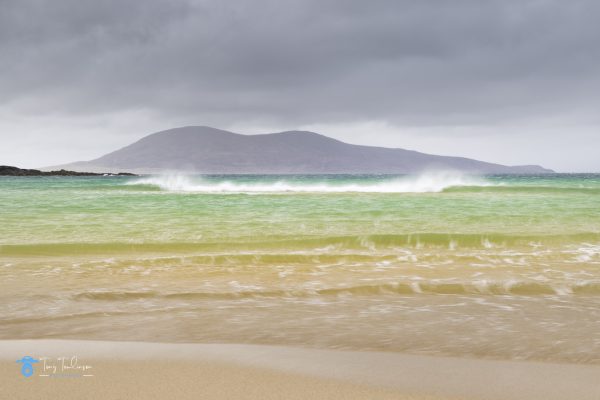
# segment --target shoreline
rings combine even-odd
[[[0,385],[5,391],[7,398],[20,399],[45,391],[47,397],[104,399],[121,398],[127,392],[127,398],[163,398],[168,395],[181,398],[254,399],[287,398],[331,398],[432,399],[547,400],[575,398],[583,400],[600,398],[600,365],[563,364],[520,361],[501,361],[363,351],[326,350],[285,346],[226,344],[185,344],[42,339],[38,340],[0,340]],[[86,378],[51,380],[35,375],[28,378],[21,376],[16,360],[26,355],[37,357],[78,356],[80,363],[90,364],[95,376]]]

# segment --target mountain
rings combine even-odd
[[[289,131],[269,134],[243,135],[204,126],[188,126],[154,133],[130,145],[91,161],[74,163],[53,168],[66,168],[79,171],[127,171],[139,173],[155,173],[165,171],[178,171],[219,174],[293,174],[313,174],[358,173],[393,174],[416,173],[426,170],[455,170],[469,173],[514,174],[549,173],[554,172],[536,165],[506,166],[459,157],[437,156],[399,148],[386,148],[348,144],[313,132],[303,131]]]

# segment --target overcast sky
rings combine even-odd
[[[37,167],[95,158],[156,131],[186,125],[207,125],[242,133],[263,133],[296,129],[311,130],[352,143],[407,148],[437,154],[458,155],[507,164],[538,164],[561,171],[600,171],[600,2],[595,0],[397,0],[389,1],[341,0],[205,1],[163,0],[0,0],[0,164]]]

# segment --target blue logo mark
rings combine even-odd
[[[37,363],[40,361],[29,356],[26,356],[21,359],[16,361],[18,363],[23,363],[23,365],[21,369],[21,372],[24,377],[29,377],[33,375],[34,369],[32,363]]]

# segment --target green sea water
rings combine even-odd
[[[434,173],[417,176],[253,176],[35,177],[0,177],[0,338],[68,338],[200,342],[264,343],[482,357],[600,363],[600,174],[572,174],[474,177],[451,173]]]

